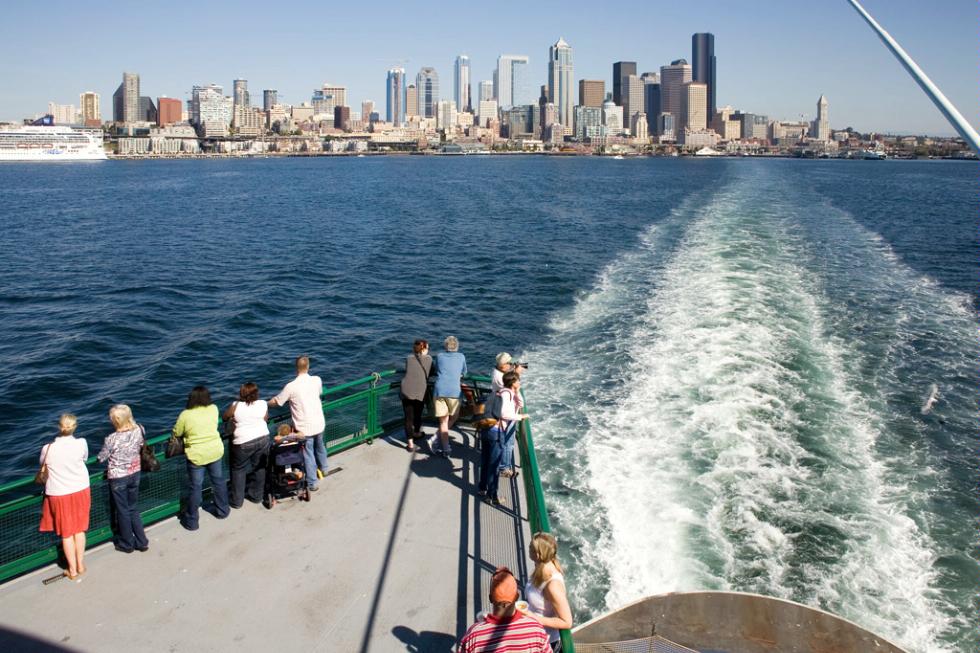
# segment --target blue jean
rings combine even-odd
[[[139,484],[141,475],[138,471],[125,477],[109,480],[110,491],[115,517],[116,530],[113,540],[116,548],[125,551],[147,548],[148,544],[138,507]]]
[[[515,464],[514,451],[517,427],[517,421],[511,423],[502,436],[502,441],[501,445],[502,449],[498,472],[502,472],[508,469],[515,469]]]
[[[311,436],[307,436],[304,443],[304,454],[305,468],[308,484],[311,488],[316,488],[318,484],[317,469],[321,469],[325,475],[327,468],[327,463],[328,455],[323,438],[323,432]]]
[[[199,509],[202,502],[202,493],[205,471],[211,481],[215,511],[215,516],[221,519],[227,517],[230,511],[227,485],[224,476],[221,458],[213,462],[199,466],[187,460],[187,473],[190,491],[186,509],[182,517],[182,523],[188,530],[197,530],[199,523]]]
[[[503,449],[502,445],[504,433],[496,426],[481,432],[481,458],[479,490],[492,499],[498,498],[499,476],[499,468]]]

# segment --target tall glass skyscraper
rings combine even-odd
[[[418,96],[418,114],[423,117],[432,118],[437,116],[439,97],[439,82],[438,75],[435,69],[431,67],[422,67],[417,76],[416,85]]]
[[[628,61],[621,61],[613,63],[613,102],[618,105],[623,106],[622,86],[624,78],[628,76],[637,74],[637,66],[636,62]]]
[[[471,111],[472,106],[471,97],[470,74],[470,61],[468,56],[464,55],[459,55],[456,59],[455,65],[454,86],[454,99],[457,111],[461,112],[466,111]]]
[[[707,84],[707,109],[710,122],[716,111],[716,58],[714,52],[714,35],[710,33],[695,33],[692,37],[692,67],[693,81]]]
[[[561,37],[549,50],[548,82],[549,100],[556,105],[558,121],[569,135],[573,125],[574,87],[572,49]]]
[[[498,103],[498,107],[503,110],[515,106],[521,106],[535,103],[535,98],[531,89],[529,73],[529,58],[524,55],[499,55],[494,81],[494,93]]]
[[[388,70],[386,85],[386,121],[396,126],[401,126],[405,121],[406,99],[405,72],[403,68],[396,67]]]

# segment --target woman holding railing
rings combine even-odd
[[[173,429],[173,436],[183,439],[187,466],[187,474],[189,494],[187,506],[180,519],[182,526],[189,531],[197,530],[205,472],[211,481],[215,506],[215,516],[220,519],[226,518],[230,512],[227,486],[222,467],[224,448],[218,429],[219,419],[218,408],[212,401],[208,388],[196,385],[189,394],[185,410],[181,412]]]
[[[42,448],[40,456],[42,474],[47,473],[40,525],[40,532],[54,531],[61,539],[68,566],[65,576],[79,583],[85,571],[84,558],[91,503],[89,475],[86,463],[88,456],[88,446],[85,439],[73,437],[78,422],[73,414],[63,414],[59,421],[59,436],[51,443]]]
[[[571,629],[573,622],[561,566],[557,557],[557,541],[551,533],[538,532],[533,535],[529,548],[529,553],[535,567],[530,578],[525,587],[525,596],[528,606],[524,613],[536,620],[546,629],[553,652],[561,649],[560,629]]]
[[[116,524],[114,546],[117,551],[131,554],[135,549],[144,552],[149,548],[138,506],[141,465],[140,451],[144,440],[145,430],[135,422],[130,407],[124,404],[116,404],[109,409],[109,418],[116,430],[107,436],[98,457],[99,462],[108,463],[106,475],[109,483]]]

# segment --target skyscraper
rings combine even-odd
[[[678,129],[682,129],[681,118],[681,108],[683,85],[692,80],[691,66],[683,59],[673,61],[669,66],[662,66],[660,75],[661,83],[661,113],[671,113],[675,119],[675,125]]]
[[[87,126],[96,126],[101,124],[100,97],[98,93],[88,91],[80,94],[80,111],[82,123]]]
[[[494,94],[498,102],[498,107],[502,110],[508,109],[513,106],[521,106],[534,103],[534,97],[530,87],[529,70],[529,57],[522,55],[499,55],[497,63],[497,67],[494,80]]]
[[[549,96],[550,101],[556,105],[558,113],[558,121],[568,134],[572,134],[573,121],[574,89],[572,48],[561,37],[549,50],[548,82]]]
[[[644,82],[635,74],[630,74],[622,78],[622,85],[621,92],[624,121],[624,126],[633,124],[633,115],[640,113],[644,113]]]
[[[113,118],[114,122],[133,123],[139,121],[140,85],[140,79],[138,74],[124,72],[122,82],[113,95]]]
[[[456,110],[460,112],[471,110],[470,66],[470,61],[468,55],[459,55],[456,59],[455,64],[454,87],[454,99]]]
[[[578,106],[596,107],[601,108],[605,97],[605,91],[604,80],[591,80],[583,79],[579,81],[579,97]]]
[[[362,125],[368,125],[371,121],[371,116],[375,111],[375,104],[373,100],[363,100],[361,107],[361,119]]]
[[[157,101],[158,117],[157,122],[158,126],[164,127],[181,121],[182,113],[182,105],[181,101],[175,98],[160,97]]]
[[[405,104],[405,117],[407,118],[419,116],[418,109],[418,90],[416,84],[411,84],[406,87]]]
[[[707,103],[707,84],[692,81],[684,85],[681,95],[681,118],[678,130],[702,131],[708,128],[708,116],[706,111]]]
[[[650,135],[659,135],[657,116],[662,113],[661,104],[661,92],[660,75],[656,73],[644,73],[641,77],[644,83],[644,111],[647,117],[648,125],[648,131]]]
[[[716,103],[716,58],[714,52],[714,35],[710,33],[695,33],[692,38],[693,80],[707,85],[707,115],[713,116],[717,110]]]
[[[250,107],[250,97],[247,88],[247,80],[241,79],[235,79],[233,82],[233,107],[234,109]]]
[[[397,127],[404,123],[406,106],[405,72],[403,68],[395,67],[388,70],[386,85],[386,121]]]
[[[479,89],[478,102],[489,101],[495,99],[493,84],[493,82],[489,80],[484,80],[479,83]]]
[[[613,64],[613,101],[616,105],[623,106],[624,101],[622,91],[622,87],[624,78],[629,75],[635,75],[637,71],[637,66],[636,62],[630,61],[621,61]]]
[[[273,89],[265,89],[263,92],[263,110],[267,112],[271,110],[278,103],[277,90]]]
[[[817,116],[812,125],[811,130],[811,135],[816,139],[822,141],[829,141],[831,136],[830,131],[828,109],[828,102],[825,96],[822,94],[817,103]]]
[[[417,75],[416,84],[418,96],[418,113],[421,117],[430,118],[436,117],[438,111],[439,93],[439,82],[438,75],[435,69],[431,67],[422,67]]]

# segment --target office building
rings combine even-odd
[[[648,126],[646,113],[638,112],[631,117],[631,134],[636,140],[645,141],[648,139]]]
[[[677,121],[682,114],[681,110],[682,96],[684,89],[684,85],[692,81],[692,75],[691,66],[683,59],[673,61],[669,66],[661,67],[660,75],[661,113],[671,113]]]
[[[263,92],[263,110],[267,112],[271,111],[278,103],[278,92],[274,89],[265,89]]]
[[[831,137],[829,122],[828,106],[828,102],[825,96],[822,94],[817,103],[817,116],[812,125],[810,133],[814,139],[822,141],[829,141]]]
[[[47,113],[52,116],[55,124],[68,125],[76,123],[77,119],[77,112],[74,105],[60,105],[49,101]]]
[[[659,74],[653,73],[645,73],[641,78],[644,83],[644,111],[647,117],[648,123],[648,133],[651,135],[659,135],[657,118],[661,113],[661,87]]]
[[[454,87],[454,101],[457,112],[471,111],[472,107],[471,98],[470,75],[470,60],[468,56],[464,55],[458,55],[455,62]]]
[[[100,97],[98,93],[88,91],[80,94],[80,118],[84,126],[92,127],[101,125],[101,120]]]
[[[231,118],[230,111],[231,98],[226,99],[223,95],[223,87],[215,84],[210,84],[206,86],[192,86],[191,99],[189,105],[189,121],[201,127],[205,122],[222,123],[227,127],[230,123]]]
[[[160,97],[157,102],[157,109],[158,117],[157,122],[158,126],[163,127],[176,123],[181,122],[182,114],[182,102],[176,98]]]
[[[522,55],[499,55],[497,62],[497,66],[494,77],[494,95],[501,110],[507,109],[513,106],[532,104],[534,100],[530,82],[529,57]]]
[[[530,138],[534,136],[535,128],[540,122],[535,117],[538,113],[536,104],[514,106],[501,111],[502,118],[502,122],[506,129],[508,139],[526,138]]]
[[[622,89],[624,78],[630,75],[636,75],[637,71],[637,66],[636,62],[628,61],[621,61],[613,64],[613,101],[616,105],[623,106],[624,102]]]
[[[657,133],[661,142],[675,142],[677,139],[676,120],[674,115],[668,112],[663,112],[657,116]]]
[[[417,113],[420,117],[427,118],[436,118],[437,116],[439,97],[439,80],[438,75],[435,69],[431,67],[422,67],[417,75],[416,86],[418,97],[418,106]]]
[[[763,115],[748,113],[740,113],[736,112],[733,117],[741,122],[741,138],[744,140],[753,139],[761,141],[768,141],[769,133],[769,121],[767,116]]]
[[[334,109],[339,106],[347,106],[346,87],[335,86],[325,83],[321,89],[314,90],[311,101],[315,115],[321,115],[332,118],[334,114]]]
[[[490,120],[497,120],[498,116],[498,105],[495,99],[480,100],[477,113],[478,119],[478,124],[485,128]]]
[[[610,96],[604,103],[602,108],[603,116],[603,123],[605,135],[610,136],[618,136],[622,134],[624,125],[623,120],[623,108],[615,104]]]
[[[457,119],[457,113],[455,101],[445,100],[438,102],[436,127],[448,133],[455,131],[455,127]]]
[[[375,115],[375,103],[371,100],[363,100],[361,107],[361,120],[364,126],[377,121],[372,119],[371,115]]]
[[[346,106],[334,106],[334,128],[349,131],[350,129],[351,118],[350,113],[350,108]]]
[[[692,36],[692,80],[707,85],[706,110],[706,115],[712,116],[717,112],[716,97],[716,58],[714,52],[714,35],[710,33],[697,33]]]
[[[580,105],[575,108],[574,125],[574,129],[575,137],[578,141],[583,142],[588,139],[598,138],[602,134],[603,116],[603,111],[602,107],[597,107],[584,105]]]
[[[134,123],[139,121],[140,85],[139,75],[134,73],[123,73],[123,79],[113,96],[113,122]]]
[[[156,123],[158,118],[156,106],[151,98],[147,96],[139,96],[138,122],[143,122]]]
[[[556,105],[558,112],[558,120],[566,129],[568,134],[572,134],[574,97],[573,51],[569,44],[561,37],[549,50],[548,82],[549,100]]]
[[[478,92],[478,102],[481,102],[495,99],[493,84],[492,80],[484,80],[479,83]]]
[[[625,122],[624,127],[628,125],[632,125],[634,115],[640,113],[645,113],[644,100],[645,83],[640,77],[635,74],[629,74],[622,78],[621,94],[624,120]]]
[[[416,85],[411,84],[406,87],[405,106],[405,114],[406,118],[418,117],[418,91]]]
[[[395,127],[400,127],[404,123],[406,112],[406,99],[405,72],[403,68],[395,67],[388,70],[386,82],[386,122],[390,123]]]
[[[583,79],[579,81],[579,98],[578,105],[583,106],[601,108],[605,97],[605,89],[604,80],[589,80]]]
[[[250,107],[250,97],[247,88],[247,80],[241,79],[235,79],[233,82],[233,102],[234,108],[241,107]]]
[[[698,131],[706,130],[708,126],[707,103],[707,85],[699,82],[690,82],[684,85],[681,97],[681,117],[679,129],[683,130]]]
[[[722,141],[731,141],[741,139],[741,121],[736,115],[734,109],[730,106],[720,107],[713,117],[711,123],[711,129],[717,133]]]

